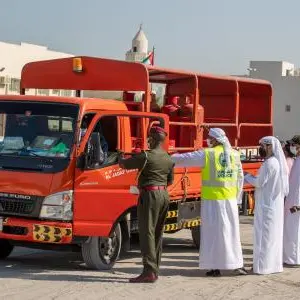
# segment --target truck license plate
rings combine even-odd
[[[4,231],[3,230],[3,217],[0,217],[0,232]]]

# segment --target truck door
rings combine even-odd
[[[124,170],[119,167],[118,162],[118,153],[121,151],[130,155],[134,152],[147,149],[147,134],[151,126],[158,124],[168,130],[168,119],[166,115],[138,112],[125,112],[107,111],[105,112],[97,113],[91,122],[85,135],[79,145],[77,153],[78,157],[75,173],[74,192],[74,234],[80,236],[108,236],[112,227],[120,216],[137,204],[137,196],[129,192],[130,186],[136,184],[136,170]]]

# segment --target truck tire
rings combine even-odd
[[[139,245],[139,233],[131,233],[131,236],[130,241],[132,245]]]
[[[89,242],[82,244],[82,256],[85,263],[87,267],[91,269],[102,270],[109,270],[113,267],[119,256],[121,250],[122,238],[121,229],[120,224],[117,224],[109,238],[103,237],[90,237]]]
[[[14,246],[10,244],[8,240],[2,239],[0,239],[0,260],[2,260],[6,258],[10,255],[14,248]]]
[[[191,228],[191,232],[192,238],[194,243],[198,250],[200,247],[200,226],[195,226],[197,227],[193,227]]]

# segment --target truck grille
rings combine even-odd
[[[2,199],[0,197],[0,211],[7,213],[20,214],[29,214],[33,212],[34,208],[34,202],[32,201],[26,201],[26,202],[22,200],[12,200]]]
[[[14,194],[4,193],[0,193],[0,215],[9,216],[16,216],[35,217],[39,217],[40,210],[41,208],[44,197]]]

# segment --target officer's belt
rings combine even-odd
[[[141,187],[140,190],[143,191],[153,191],[162,190],[166,190],[166,186],[144,186],[146,187]]]

